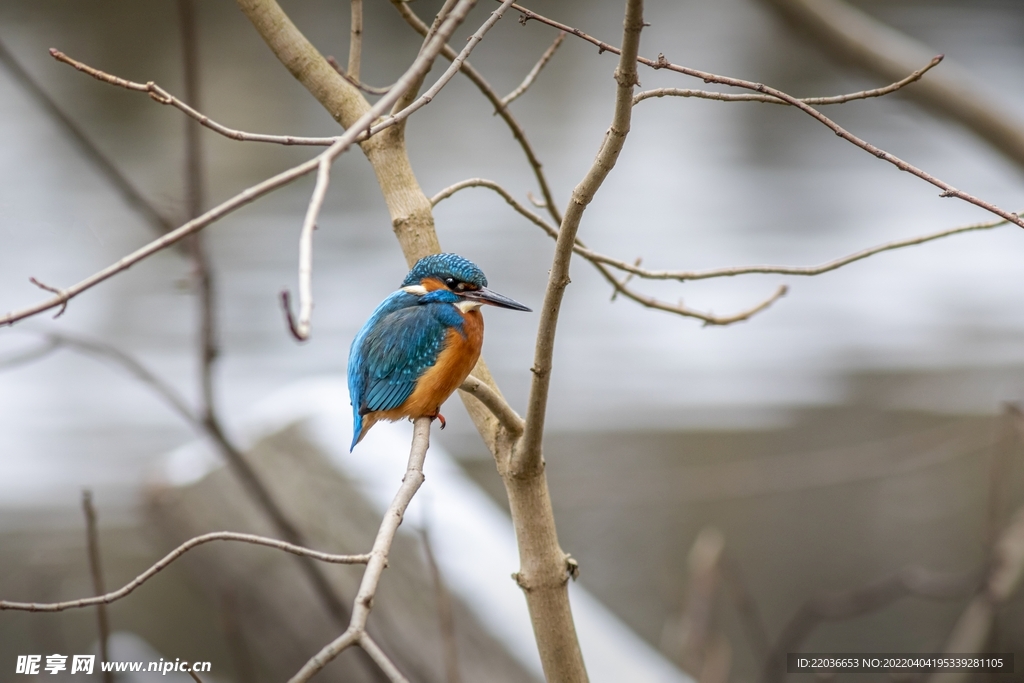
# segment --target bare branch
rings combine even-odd
[[[502,118],[519,144],[533,171],[544,199],[545,206],[554,221],[560,225],[562,217],[554,198],[540,162],[522,127],[505,105],[501,102],[501,98],[483,77],[468,61],[464,61],[460,71],[467,76],[495,108],[495,112]],[[392,3],[411,26],[422,35],[426,35],[428,27],[411,9],[408,3],[400,0],[392,0]],[[454,49],[446,45],[441,53],[446,59],[453,60],[456,56]]]
[[[493,190],[505,199],[507,203],[522,215],[539,227],[553,239],[557,239],[558,230],[545,220],[525,207],[519,202],[504,188],[496,182],[481,178],[472,178],[454,184],[442,190],[431,198],[431,203],[434,207],[441,201],[450,197],[461,190],[473,187],[483,187]]]
[[[351,0],[350,27],[350,44],[347,75],[355,81],[359,82],[360,76],[362,49],[363,27],[363,0]]]
[[[64,304],[74,297],[154,254],[169,247],[237,209],[274,190],[287,184],[317,168],[319,163],[319,156],[248,188],[197,218],[189,221],[180,227],[126,256],[106,268],[63,290],[56,296],[26,308],[9,313],[0,318],[0,326],[8,326],[18,321]]]
[[[786,101],[767,95],[743,94],[733,94],[691,89],[665,88],[658,88],[638,93],[634,98],[634,105],[647,99],[669,96],[688,97],[731,102],[756,102],[789,105]],[[824,105],[841,104],[851,101],[884,96],[897,91],[908,85],[917,81],[927,72],[940,63],[945,55],[938,55],[931,60],[929,64],[898,81],[887,86],[843,95],[822,97],[799,98],[799,101],[809,105]]]
[[[30,277],[29,281],[36,286],[45,291],[57,294],[59,296],[64,296],[65,294],[64,290],[50,286],[38,280],[34,277]],[[55,319],[61,317],[65,312],[67,308],[67,300],[65,299],[57,313],[52,317]]]
[[[203,682],[199,676],[195,672],[190,669],[189,672],[190,677],[197,683],[203,683]]]
[[[469,375],[460,387],[461,390],[471,395],[482,403],[493,413],[500,423],[511,436],[517,437],[523,433],[524,423],[521,417],[514,411],[500,394],[475,376]]]
[[[305,683],[344,650],[354,644],[360,644],[394,681],[405,681],[375,643],[366,636],[365,628],[380,579],[386,566],[392,543],[408,506],[423,481],[423,465],[429,445],[431,418],[423,417],[415,419],[413,439],[406,471],[401,484],[391,504],[384,515],[367,562],[367,566],[354,602],[351,621],[345,632],[312,657],[288,683]],[[385,665],[391,665],[393,670],[389,670]]]
[[[97,517],[92,501],[92,494],[88,488],[82,491],[82,503],[86,524],[86,532],[87,548],[90,570],[95,596],[101,596],[106,593],[103,576],[97,529]],[[109,628],[106,605],[101,603],[97,605],[97,612],[100,658],[101,664],[109,661],[108,645],[109,637]],[[104,683],[113,683],[113,674],[102,666]]]
[[[324,58],[335,70],[339,75],[352,85],[362,91],[374,95],[381,95],[385,94],[390,90],[392,86],[382,87],[376,87],[368,85],[350,76],[338,62],[335,57],[329,55]]]
[[[539,60],[528,73],[520,85],[501,100],[501,104],[506,106],[526,92],[544,67],[548,63],[564,40],[566,34],[565,31],[560,31],[551,46],[544,52]]]
[[[655,61],[644,57],[637,57],[638,62],[654,69],[665,69],[714,83],[750,90],[777,98],[801,110],[830,129],[838,136],[869,153],[922,180],[942,190],[940,197],[955,197],[997,215],[1024,229],[1024,219],[991,203],[956,188],[948,183],[854,135],[809,105],[775,88],[751,81],[718,75],[669,62],[661,53]],[[577,29],[547,18],[518,5],[513,8],[520,11],[526,20],[533,19],[568,32],[599,47],[601,51],[621,55],[620,49],[597,39]]]
[[[297,324],[292,323],[290,307],[288,307],[288,295],[284,292],[284,301],[289,321],[289,328],[295,338],[301,341],[309,340],[313,305],[312,292],[312,241],[317,219],[325,199],[330,180],[331,163],[326,157],[321,159],[318,170],[316,185],[305,216],[300,235],[298,276],[299,282],[299,315]]]
[[[149,93],[155,101],[173,106],[210,129],[234,140],[242,140],[252,142],[272,142],[278,144],[302,144],[320,146],[328,146],[335,141],[337,137],[301,137],[293,135],[265,135],[261,133],[249,133],[224,126],[197,111],[152,81],[145,83],[137,83],[94,69],[51,46],[50,53],[56,61],[61,61],[90,76],[99,81],[131,90]]]
[[[628,0],[623,33],[624,48],[614,74],[617,85],[613,119],[594,162],[583,180],[573,189],[572,198],[559,230],[537,336],[531,388],[524,435],[514,457],[512,468],[513,472],[528,471],[541,467],[541,444],[544,428],[557,321],[565,288],[569,282],[569,265],[583,213],[615,164],[629,131],[634,87],[638,82],[636,64],[641,32],[643,27],[643,0]]]
[[[404,676],[393,662],[386,655],[368,633],[364,630],[359,637],[358,643],[367,653],[380,668],[392,683],[410,683],[408,679]]]
[[[840,0],[769,0],[763,4],[773,6],[788,19],[799,25],[804,36],[810,36],[829,53],[887,79],[895,79],[929,58],[935,52],[932,48],[872,17],[861,9]],[[942,69],[909,90],[907,95],[935,111],[953,119],[986,141],[995,150],[1014,161],[1019,166],[1024,166],[1024,122],[1019,114],[978,86],[979,79],[967,69],[952,61]]]
[[[647,307],[701,320],[708,325],[727,325],[743,321],[764,310],[787,292],[786,286],[779,287],[774,294],[754,307],[733,315],[719,316],[689,308],[681,304],[671,304],[639,293],[627,286],[633,274],[654,279],[673,279],[653,277],[648,273],[658,273],[658,271],[648,271],[639,267],[639,261],[631,265],[590,250],[577,238],[573,251],[588,260],[613,287],[613,300],[619,293]],[[557,240],[558,230],[514,199],[506,189],[492,181],[475,177],[445,188],[430,200],[434,205],[459,191],[472,187],[482,187],[490,189],[502,196],[510,206],[543,230],[552,238]],[[609,265],[627,271],[629,275],[622,280],[617,279],[607,267]]]
[[[727,267],[695,271],[649,270],[627,262],[609,257],[582,247],[577,248],[577,253],[595,262],[602,263],[645,279],[690,281],[750,274],[774,274],[808,276],[819,275],[883,252],[918,245],[961,233],[992,229],[1009,223],[1005,220],[999,220],[965,225],[907,239],[888,242],[858,251],[843,257],[814,266],[786,266],[764,265]]]
[[[120,589],[100,596],[54,603],[35,603],[0,601],[0,610],[16,610],[34,612],[56,612],[72,609],[112,603],[125,597],[188,551],[203,544],[219,540],[241,542],[274,548],[300,556],[306,557],[333,564],[367,564],[370,560],[372,555],[340,555],[320,552],[279,540],[250,534],[233,532],[213,532],[192,538],[179,546],[144,572]]]
[[[130,81],[101,71],[69,57],[55,48],[51,48],[50,53],[54,58],[73,67],[78,70],[104,82],[134,91],[147,92],[153,100],[161,104],[174,106],[203,125],[226,137],[236,140],[272,143],[288,145],[330,146],[337,138],[329,137],[315,138],[292,136],[281,136],[250,133],[229,128],[212,120],[151,81],[145,84]]]

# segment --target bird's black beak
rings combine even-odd
[[[469,290],[459,293],[462,298],[476,301],[508,309],[530,312],[532,310],[524,305],[510,298],[492,291],[485,287],[475,290]]]

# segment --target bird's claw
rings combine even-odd
[[[440,421],[441,429],[443,430],[446,426],[446,421],[444,417],[444,416],[439,413],[438,413],[432,417]]]

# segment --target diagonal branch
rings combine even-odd
[[[370,560],[371,555],[338,555],[313,550],[283,541],[250,534],[233,532],[213,532],[192,538],[179,546],[130,582],[118,590],[99,596],[54,603],[30,603],[26,602],[0,601],[0,610],[14,610],[34,612],[55,612],[112,603],[125,597],[191,549],[213,541],[234,541],[270,547],[297,555],[335,564],[367,564]]]
[[[507,95],[501,99],[501,104],[506,106],[526,92],[535,80],[541,71],[551,59],[564,40],[566,34],[565,31],[560,31],[551,46],[544,52],[539,60],[528,73],[520,85]]]
[[[564,291],[569,282],[569,265],[583,213],[614,166],[629,131],[634,87],[638,82],[636,63],[643,22],[642,12],[643,6],[642,0],[628,0],[623,35],[623,49],[614,75],[617,85],[613,119],[594,162],[584,178],[574,189],[570,203],[559,230],[545,298],[542,307],[532,370],[533,374],[524,435],[514,455],[511,471],[515,473],[532,471],[542,467],[541,447],[544,428],[557,323]]]
[[[636,61],[657,70],[664,69],[701,79],[708,83],[715,83],[750,90],[777,98],[799,109],[824,125],[838,136],[878,158],[942,190],[940,197],[955,197],[997,215],[1024,229],[1024,219],[993,204],[961,190],[890,153],[854,135],[808,104],[775,88],[751,81],[718,75],[669,62],[662,53],[656,60],[638,56]],[[601,51],[621,55],[620,49],[597,39],[577,29],[547,18],[518,5],[513,8],[521,12],[526,20],[533,19],[568,32],[599,47]]]
[[[394,681],[406,681],[366,633],[366,625],[381,577],[387,564],[391,546],[409,504],[424,480],[423,465],[429,445],[431,418],[423,417],[415,419],[413,439],[406,471],[401,485],[383,518],[371,551],[368,556],[367,564],[354,604],[350,623],[345,632],[313,657],[290,679],[289,683],[305,683],[344,650],[355,644],[360,644]]]
[[[688,97],[731,102],[757,102],[784,105],[789,105],[787,101],[768,95],[722,93],[701,90],[670,88],[658,88],[638,93],[634,98],[634,105],[647,99],[669,96]],[[851,101],[885,96],[921,79],[923,75],[943,61],[944,55],[938,55],[932,59],[928,65],[913,72],[904,78],[887,86],[836,96],[799,98],[799,101],[809,105],[829,105],[846,103]]]
[[[515,139],[519,144],[533,171],[549,214],[556,223],[561,223],[562,217],[554,198],[541,164],[524,130],[507,107],[502,103],[501,98],[485,79],[469,62],[464,61],[461,70],[490,102],[509,129]],[[400,0],[392,0],[392,4],[397,8],[403,18],[421,35],[426,35],[428,27],[411,9],[408,3]],[[457,53],[449,46],[445,46],[441,53],[446,59],[453,60]]]
[[[595,262],[605,264],[620,270],[645,279],[690,281],[750,274],[775,274],[805,276],[814,276],[829,272],[880,253],[922,244],[954,235],[997,228],[1008,224],[1007,220],[999,220],[979,223],[974,223],[901,240],[895,240],[857,251],[842,257],[815,266],[789,266],[763,265],[728,267],[693,271],[649,270],[581,247],[576,250],[580,255]]]
[[[524,423],[522,419],[511,407],[499,393],[479,379],[471,375],[459,387],[462,391],[471,395],[485,405],[494,415],[509,434],[514,438],[522,434],[524,427]]]
[[[251,133],[228,128],[204,115],[151,81],[144,84],[130,81],[107,73],[73,59],[55,48],[51,48],[50,53],[55,59],[71,66],[80,71],[89,75],[98,80],[130,90],[148,93],[153,100],[161,104],[175,107],[208,128],[224,136],[235,140],[273,143],[287,145],[328,146],[334,143],[337,138],[330,137],[316,138],[293,136],[282,136]]]
[[[628,286],[628,277],[622,280],[617,279],[607,266],[612,266],[629,272],[629,276],[636,275],[648,277],[646,270],[603,255],[589,249],[577,238],[572,250],[588,260],[612,286],[616,294],[621,294],[646,307],[697,319],[702,321],[707,325],[727,325],[746,320],[767,308],[777,300],[787,293],[787,287],[781,286],[770,296],[756,306],[732,315],[718,316],[686,307],[682,303],[671,304],[640,293]],[[542,218],[528,209],[520,203],[503,187],[493,181],[478,178],[461,181],[441,191],[430,200],[434,205],[461,190],[473,187],[484,187],[492,190],[501,196],[518,212],[539,227],[549,236],[557,240],[558,230]]]

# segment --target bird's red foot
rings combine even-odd
[[[440,421],[442,431],[446,426],[446,421],[443,415],[442,416],[439,412],[432,416],[431,415],[432,419],[436,419]]]

